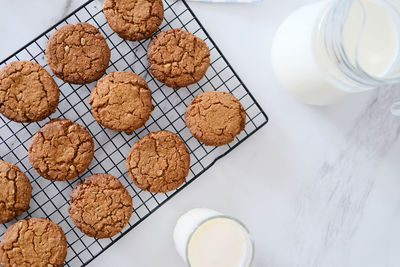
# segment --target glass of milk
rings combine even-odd
[[[173,235],[175,246],[179,254],[188,266],[195,267],[247,267],[251,265],[254,254],[254,247],[253,242],[248,230],[241,222],[234,218],[222,214],[214,210],[203,208],[195,208],[182,215],[178,220],[175,227]]]
[[[272,63],[276,76],[287,90],[300,100],[308,104],[321,105],[333,104],[343,97],[347,95],[361,92],[389,84],[400,83],[400,0],[324,0],[303,7],[291,14],[282,24],[277,31],[272,46]]]

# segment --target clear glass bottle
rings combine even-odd
[[[361,92],[390,84],[400,83],[400,0],[324,0],[301,8],[290,15],[282,24],[277,31],[273,42],[271,55],[273,67],[277,77],[285,88],[296,97],[305,103],[317,105],[327,105],[332,104],[347,95]]]

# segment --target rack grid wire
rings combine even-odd
[[[8,223],[0,225],[0,236],[4,235],[5,229],[19,219],[33,217],[46,217],[62,227],[66,235],[68,243],[68,250],[65,266],[81,266],[86,265],[136,226],[172,197],[196,179],[219,159],[231,151],[268,122],[267,116],[211,39],[185,1],[177,0],[164,0],[165,16],[159,31],[171,28],[183,28],[205,40],[210,49],[211,64],[204,78],[199,82],[176,91],[162,84],[153,78],[149,72],[146,51],[149,40],[131,42],[121,39],[111,30],[107,24],[99,1],[91,0],[84,4],[67,17],[55,25],[12,55],[0,63],[0,68],[13,60],[30,60],[39,63],[51,73],[45,59],[45,49],[47,40],[56,29],[66,24],[73,24],[79,22],[87,22],[99,28],[111,50],[111,59],[107,73],[118,70],[130,70],[142,76],[149,83],[155,108],[145,126],[137,130],[131,135],[106,129],[99,125],[92,116],[88,102],[90,92],[95,83],[84,85],[73,85],[64,82],[53,75],[60,89],[60,99],[57,111],[45,120],[37,123],[22,124],[9,121],[0,115],[0,159],[14,163],[29,177],[33,188],[30,209],[22,215]],[[128,190],[133,199],[133,213],[128,225],[116,236],[106,239],[96,239],[88,237],[79,231],[68,216],[69,197],[73,188],[86,177],[95,173],[109,173],[118,178]],[[51,118],[67,118],[85,126],[91,134],[95,143],[95,156],[89,168],[77,178],[69,181],[59,182],[50,181],[37,174],[28,161],[27,150],[30,139]],[[164,194],[160,193],[156,194],[141,190],[133,184],[126,172],[125,159],[133,143],[150,132],[165,129],[177,133],[184,141],[190,152],[191,162],[190,171],[186,182],[178,189]],[[232,143],[219,147],[205,146],[192,137],[183,120],[183,115],[192,98],[201,91],[220,90],[232,93],[238,98],[244,107],[247,115],[245,129]]]

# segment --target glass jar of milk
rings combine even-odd
[[[300,100],[308,104],[321,105],[327,105],[332,104],[346,95],[360,92],[386,85],[400,82],[400,0],[327,0],[317,2],[299,9],[289,16],[279,28],[275,36],[272,47],[272,64],[277,77],[285,88]]]
[[[254,248],[252,240],[248,230],[243,224],[236,219],[207,208],[195,208],[185,213],[179,218],[175,227],[173,235],[175,246],[179,254],[188,266],[193,267],[249,267],[252,262],[254,254]]]

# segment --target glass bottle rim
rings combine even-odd
[[[390,84],[400,83],[400,51],[396,54],[398,69],[399,67],[398,75],[393,77],[375,76],[368,73],[358,64],[354,64],[350,59],[345,50],[343,43],[343,26],[348,16],[350,9],[354,3],[358,2],[363,5],[360,0],[336,0],[330,3],[330,4],[321,17],[317,27],[317,33],[319,40],[323,45],[327,52],[329,58],[331,59],[350,82],[360,86],[370,88]],[[373,2],[379,2],[392,12],[392,19],[397,19],[399,23],[397,27],[397,35],[398,45],[400,49],[400,3],[395,3],[391,0],[369,0]],[[392,68],[395,63],[393,59]],[[358,61],[356,57],[354,62]]]
[[[243,267],[247,267],[251,266],[254,259],[255,250],[255,246],[254,241],[247,227],[239,220],[233,217],[227,215],[219,214],[218,215],[214,215],[206,218],[202,220],[198,223],[196,225],[191,232],[187,240],[185,252],[186,262],[189,267],[193,267],[190,263],[189,256],[189,245],[194,234],[202,225],[212,220],[220,218],[224,219],[228,219],[233,221],[237,223],[238,225],[242,227],[242,228],[246,234],[247,239],[250,243],[251,247],[251,257],[249,263],[249,265]]]

